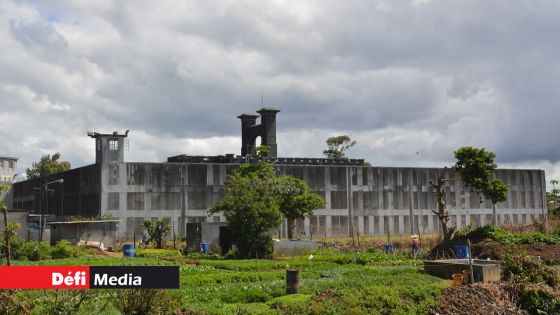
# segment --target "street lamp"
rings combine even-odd
[[[41,192],[41,201],[40,205],[41,210],[40,225],[40,230],[39,241],[42,242],[43,238],[43,234],[45,222],[44,215],[45,217],[45,209],[48,205],[48,194],[46,199],[45,201],[44,195],[45,197],[45,192],[51,191],[55,191],[54,190],[50,190],[48,189],[48,185],[55,183],[59,183],[61,184],[65,181],[62,179],[51,181],[44,184],[39,188],[33,188],[35,189],[39,189]]]

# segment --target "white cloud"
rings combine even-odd
[[[560,147],[554,144],[560,129],[559,89],[560,63],[557,59],[560,4],[550,1],[531,3],[448,1],[443,0],[323,2],[295,1],[195,1],[123,2],[106,0],[89,2],[61,1],[20,2],[7,0],[0,2],[0,135],[5,142],[1,154],[20,156],[21,171],[42,154],[59,151],[77,167],[94,161],[91,139],[85,136],[86,130],[107,131],[131,129],[129,161],[161,161],[175,154],[211,154],[240,153],[238,114],[259,109],[262,91],[266,105],[278,107],[278,143],[281,156],[320,156],[326,137],[348,133],[359,142],[350,152],[351,157],[364,158],[374,165],[412,165],[435,166],[453,163],[452,151],[463,145],[483,146],[496,152],[501,166],[544,168],[551,179],[560,177]]]

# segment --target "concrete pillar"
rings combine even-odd
[[[207,177],[206,181],[208,186],[210,186],[214,185],[213,180],[213,164],[208,164],[207,167]]]
[[[370,215],[368,217],[367,215],[368,223],[368,232],[367,230],[368,235],[374,235],[375,230],[374,223],[374,216]]]
[[[327,236],[331,236],[332,230],[332,216],[330,215],[326,215],[325,218],[325,228],[326,234]]]
[[[307,217],[305,217],[304,220],[304,229],[306,236],[310,236],[310,219]]]
[[[433,219],[434,215],[432,214],[433,215],[428,215],[428,229],[429,233],[435,233],[434,226],[434,221]]]
[[[379,235],[381,235],[386,234],[385,223],[385,216],[378,216],[378,227]]]
[[[364,216],[360,215],[358,217],[358,227],[359,235],[364,236],[362,235],[366,235],[366,231],[364,229]]]
[[[399,232],[398,230],[399,235],[403,235],[405,234],[404,223],[404,216],[400,215],[398,216],[399,224]]]
[[[395,234],[394,221],[394,216],[387,216],[389,220],[388,219],[389,227],[389,231],[388,231],[391,235],[395,235],[396,233]],[[387,234],[387,231],[386,232]]]

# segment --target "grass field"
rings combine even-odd
[[[420,272],[419,261],[410,259],[402,255],[388,255],[380,253],[343,254],[319,251],[311,260],[306,256],[280,260],[219,260],[191,259],[179,256],[160,258],[122,258],[88,257],[38,261],[15,261],[17,265],[180,265],[181,288],[177,290],[166,290],[162,299],[174,309],[182,309],[182,313],[199,314],[360,314],[426,314],[435,303],[434,299],[446,285],[442,280]],[[119,290],[90,290],[89,296],[74,312],[78,313],[119,314]],[[17,292],[18,301],[32,301],[33,313],[57,313],[52,299],[72,299],[71,293],[39,290]],[[300,295],[285,295],[285,271],[287,267],[300,269]]]

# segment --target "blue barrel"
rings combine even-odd
[[[386,244],[385,246],[384,244],[385,252],[388,253],[393,253],[394,249],[394,246],[391,244]]]
[[[468,259],[469,257],[468,245],[457,245],[455,247],[454,245],[456,257],[459,259]]]
[[[208,244],[209,243],[200,243],[200,252],[207,254],[209,249]]]
[[[123,247],[123,256],[126,257],[135,257],[134,244],[124,244]]]

